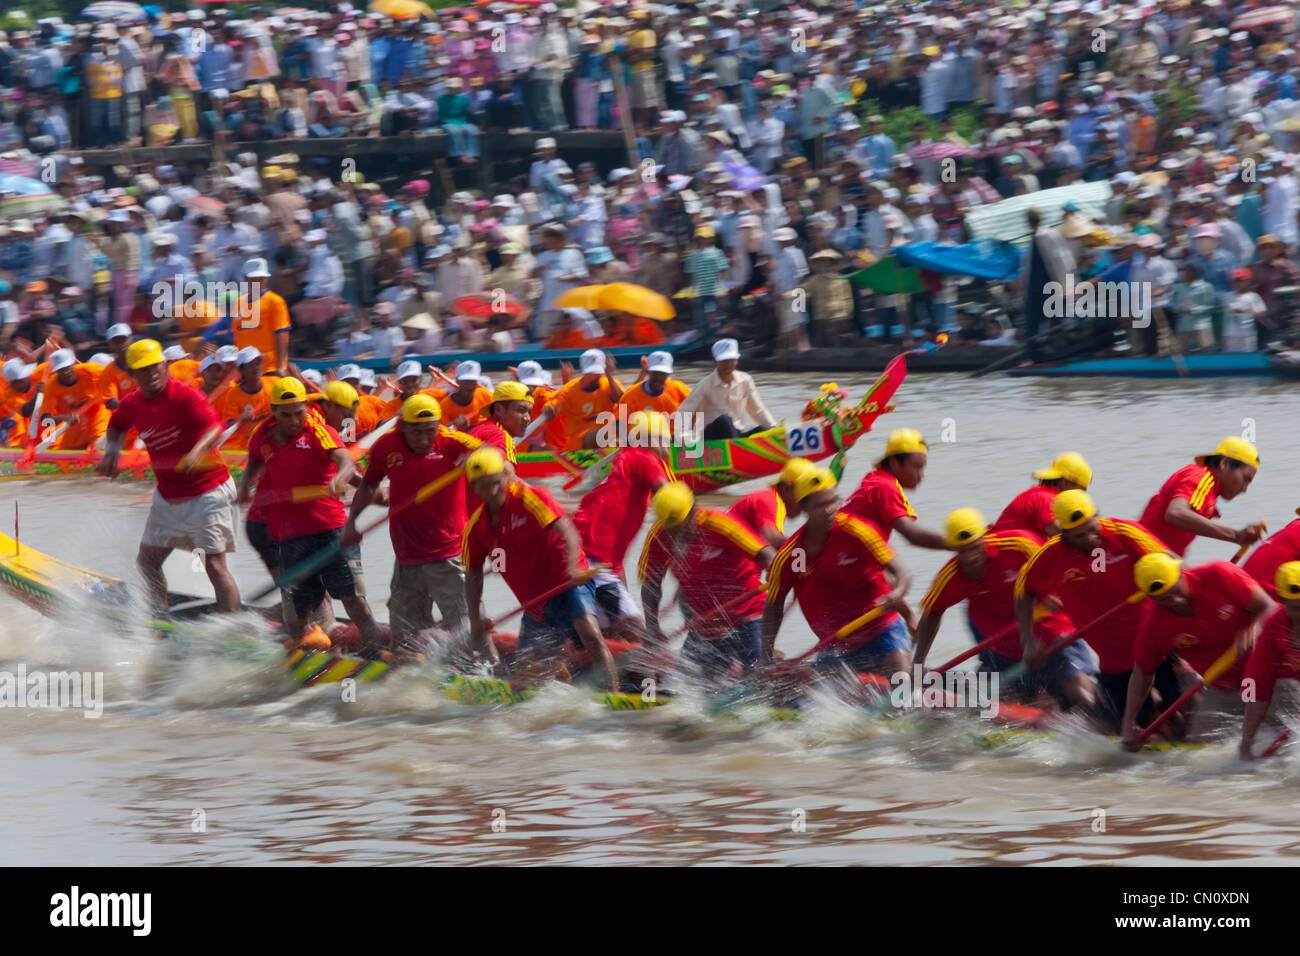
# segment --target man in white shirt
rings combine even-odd
[[[583,254],[578,247],[569,243],[565,227],[552,223],[541,230],[541,236],[544,248],[536,257],[532,277],[541,279],[542,291],[533,322],[533,336],[541,340],[548,336],[558,316],[558,312],[553,305],[555,299],[564,291],[582,284],[589,275]]]
[[[690,421],[685,416],[698,414],[703,425],[702,438],[706,440],[725,439],[740,437],[775,426],[777,422],[763,403],[751,376],[737,369],[740,353],[736,339],[721,339],[713,344],[712,353],[715,363],[715,369],[696,385],[677,410],[681,421]],[[743,431],[738,423],[746,425],[756,423]]]
[[[1263,215],[1265,232],[1279,236],[1289,248],[1295,248],[1300,242],[1300,232],[1297,228],[1296,208],[1300,198],[1300,187],[1294,174],[1294,162],[1288,154],[1278,160],[1279,171],[1266,191]]]

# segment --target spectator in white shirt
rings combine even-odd
[[[676,411],[682,416],[698,414],[704,425],[702,435],[703,440],[735,438],[776,426],[776,421],[762,401],[751,376],[737,369],[740,353],[738,343],[733,339],[721,339],[712,346],[715,369],[696,385]],[[750,426],[743,431],[741,425]]]

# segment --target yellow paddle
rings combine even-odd
[[[1201,681],[1188,689],[1172,704],[1139,734],[1138,741],[1144,743],[1166,722],[1202,690],[1210,685],[1232,667],[1236,660],[1239,652],[1235,641],[1206,671]]]

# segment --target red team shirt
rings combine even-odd
[[[1023,567],[1015,587],[1015,597],[1028,595],[1040,600],[1053,593],[1060,599],[1064,613],[1077,626],[1084,626],[1135,593],[1134,565],[1142,555],[1166,550],[1162,545],[1137,523],[1120,519],[1101,518],[1099,523],[1105,557],[1104,570],[1093,571],[1094,563],[1100,558],[1068,548],[1059,535],[1047,541]],[[1133,643],[1141,622],[1143,610],[1139,603],[1127,607],[1102,627],[1090,632],[1086,640],[1098,654],[1101,672],[1118,673],[1130,670],[1133,664]]]
[[[761,533],[766,526],[772,526],[784,536],[784,522],[787,515],[784,503],[773,486],[741,497],[726,513],[743,523],[753,530]]]
[[[707,612],[759,588],[761,568],[755,558],[767,545],[751,528],[728,514],[708,508],[697,508],[691,518],[698,528],[683,553],[676,553],[661,521],[657,522],[648,533],[639,564],[639,580],[671,570],[677,579],[684,601],[694,614]],[[760,592],[738,606],[702,622],[693,630],[705,639],[720,639],[730,633],[738,623],[758,618],[763,613],[764,595]],[[689,568],[689,573],[679,573],[681,568]]]
[[[1261,585],[1270,596],[1276,598],[1276,590],[1274,581],[1278,568],[1284,563],[1300,559],[1300,518],[1293,521],[1259,545],[1242,565],[1242,569]]]
[[[1015,626],[1014,597],[1015,585],[1022,567],[1039,549],[1042,539],[1030,531],[1016,530],[1001,534],[988,534],[985,539],[985,550],[989,557],[985,575],[981,580],[970,580],[963,575],[955,558],[949,560],[941,569],[922,602],[922,612],[927,615],[936,616],[965,600],[975,625],[986,639],[1000,634],[989,647],[994,653],[1019,661],[1023,652],[1018,630]],[[1071,631],[1071,622],[1065,615],[1058,613],[1047,616],[1036,622],[1034,630],[1042,639],[1050,640]]]
[[[390,508],[395,509],[390,524],[390,536],[398,563],[404,567],[457,557],[462,551],[462,537],[466,521],[466,484],[463,477],[455,479],[421,502],[412,503],[420,489],[456,468],[461,458],[479,442],[463,433],[441,426],[427,454],[418,457],[412,452],[400,427],[378,439],[370,451],[369,462],[363,478],[366,484],[378,485],[385,477],[389,478]]]
[[[1017,495],[1002,512],[992,526],[991,530],[996,532],[1027,529],[1038,535],[1046,535],[1048,527],[1055,519],[1051,508],[1059,490],[1055,488],[1038,484]]]
[[[1225,561],[1216,561],[1193,568],[1183,568],[1182,575],[1190,590],[1192,614],[1186,616],[1178,614],[1154,602],[1148,602],[1134,648],[1134,663],[1146,673],[1151,674],[1170,653],[1176,653],[1202,675],[1228,648],[1254,617],[1247,608],[1257,583],[1243,570]],[[1216,688],[1237,689],[1246,664],[1239,658],[1234,665],[1213,684]]]
[[[1271,701],[1275,684],[1278,679],[1300,679],[1300,647],[1291,641],[1291,624],[1285,609],[1280,607],[1266,622],[1245,666],[1244,679],[1254,680],[1256,701],[1264,703]]]
[[[614,574],[621,577],[624,557],[643,523],[650,499],[657,484],[671,482],[673,477],[666,463],[653,451],[647,448],[624,447],[617,452],[609,474],[582,499],[574,518],[586,554],[593,562],[610,564]]]
[[[203,470],[179,471],[175,467],[209,430],[221,427],[221,420],[202,392],[170,378],[163,390],[154,399],[146,399],[138,389],[125,393],[109,421],[109,427],[125,433],[135,429],[145,444],[157,482],[158,491],[165,500],[173,502],[199,496],[225,483],[231,475],[223,462]]]
[[[469,431],[469,435],[475,438],[483,444],[490,445],[499,449],[507,461],[516,465],[515,443],[513,438],[496,420],[487,420],[477,425]]]
[[[290,501],[291,488],[328,485],[337,472],[337,466],[330,456],[330,451],[344,447],[340,436],[318,416],[308,414],[303,431],[283,446],[275,446],[266,434],[275,424],[274,418],[263,419],[249,436],[249,462],[262,462],[266,467],[259,481],[259,489],[264,489],[268,497],[274,495],[275,505],[266,509],[267,530],[271,540],[277,542],[337,530],[346,523],[347,510],[339,498],[328,496],[305,502]]]
[[[505,556],[502,573],[507,584],[521,603],[562,585],[569,580],[567,557],[563,538],[549,527],[566,513],[546,489],[513,481],[508,484],[506,499],[497,517],[499,524],[494,528],[485,507],[478,508],[465,526],[462,555],[466,568],[481,568],[495,549],[502,548]],[[527,608],[525,613],[538,620],[543,620],[544,605]],[[579,553],[579,567],[588,567],[585,558]]]
[[[1138,522],[1155,537],[1163,542],[1177,555],[1182,556],[1196,536],[1190,532],[1175,528],[1166,521],[1165,514],[1171,502],[1177,498],[1186,499],[1194,511],[1207,518],[1215,519],[1221,516],[1216,507],[1217,499],[1217,486],[1211,470],[1203,465],[1193,464],[1180,469],[1171,476],[1147,505]]]
[[[806,620],[819,640],[825,640],[880,601],[891,590],[883,569],[895,556],[878,530],[871,524],[840,511],[834,518],[834,524],[821,554],[810,556],[802,544],[806,525],[799,528],[778,553],[768,573],[767,603],[783,607],[788,593],[793,589]],[[836,647],[852,650],[867,644],[898,617],[897,612],[889,612],[848,637]]]
[[[893,522],[900,517],[917,517],[896,477],[883,469],[877,468],[867,474],[858,489],[847,500],[844,509],[848,514],[874,524],[887,542],[892,532]]]

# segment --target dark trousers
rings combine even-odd
[[[764,426],[759,426],[743,432],[738,429],[729,415],[723,414],[705,426],[702,436],[704,440],[714,440],[731,439],[748,436],[760,431],[766,430]]]

